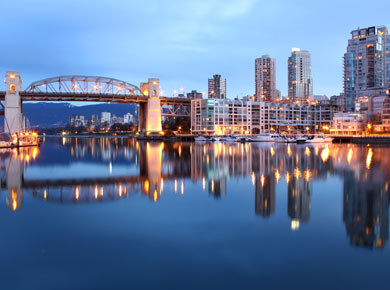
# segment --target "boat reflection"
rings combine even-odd
[[[78,204],[120,200],[139,193],[156,202],[160,200],[165,192],[184,195],[187,187],[186,182],[198,183],[201,190],[218,199],[228,194],[231,180],[237,180],[244,184],[254,184],[254,213],[262,218],[272,218],[277,209],[276,194],[280,194],[282,188],[287,188],[287,213],[291,223],[291,230],[298,230],[311,220],[311,200],[316,191],[316,181],[323,181],[334,175],[343,180],[343,221],[351,244],[369,248],[383,248],[388,240],[390,160],[390,148],[344,144],[323,144],[301,145],[270,144],[176,143],[146,142],[117,138],[62,138],[55,144],[64,149],[60,162],[56,156],[51,156],[53,162],[65,163],[80,162],[94,162],[106,164],[110,169],[107,176],[97,178],[83,177],[81,172],[75,172],[72,178],[56,178],[44,177],[37,179],[24,179],[24,171],[29,170],[29,166],[40,166],[40,153],[38,148],[28,148],[24,150],[4,152],[0,154],[2,163],[2,191],[7,190],[7,205],[10,210],[15,211],[22,207],[23,199],[23,192],[29,192],[33,197],[49,202],[57,202],[65,204]],[[112,175],[118,163],[136,166],[137,172],[131,175]],[[46,148],[43,142],[42,152]]]

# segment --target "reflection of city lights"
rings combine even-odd
[[[291,222],[291,229],[294,231],[299,229],[300,225],[300,221],[296,219],[293,219]]]
[[[95,186],[94,195],[95,199],[99,198],[98,197],[98,190],[97,186]]]
[[[202,179],[202,185],[203,191],[205,191],[206,181],[204,176]]]
[[[156,189],[155,188],[153,198],[154,202],[156,202],[158,198],[158,194]]]
[[[277,169],[275,173],[275,177],[277,182],[278,183],[281,177],[281,176],[278,169]]]
[[[119,197],[123,196],[122,195],[122,186],[120,183],[118,191]]]
[[[285,179],[286,179],[286,183],[288,184],[290,180],[290,176],[289,172],[286,172]]]
[[[79,198],[79,188],[77,187],[76,186],[75,195],[76,200],[80,199]]]
[[[18,205],[17,200],[17,191],[14,189],[13,188],[11,192],[12,206],[12,210],[15,211],[16,211]]]
[[[252,184],[255,185],[255,174],[256,173],[252,172],[252,177],[251,175],[252,179]]]
[[[270,149],[270,152],[273,157],[275,154],[275,152],[272,146]]]
[[[309,157],[310,155],[310,151],[309,147],[306,147],[305,151],[305,155]]]
[[[326,147],[322,150],[321,154],[321,158],[323,162],[326,162],[329,158],[330,153],[328,145],[326,145]]]
[[[44,193],[44,197],[43,195],[45,201],[47,198],[47,191],[45,188]]]
[[[300,178],[301,177],[301,173],[299,169],[300,168],[295,168],[294,171],[294,175],[296,179]]]
[[[110,160],[109,165],[109,173],[112,174],[112,163]]]
[[[353,154],[352,148],[350,148],[348,152],[347,159],[348,163],[351,163],[352,158]]]
[[[182,151],[182,149],[180,145],[178,149],[179,157],[181,157]]]
[[[261,186],[264,187],[265,182],[265,178],[263,174],[261,176]]]
[[[291,157],[292,153],[291,149],[290,144],[288,144],[287,149],[288,156]]]
[[[181,184],[181,193],[183,196],[184,192],[184,183],[182,179]]]
[[[163,178],[161,178],[160,185],[160,195],[163,191],[164,187],[164,182]]]
[[[304,171],[304,177],[306,181],[306,182],[310,182],[309,181],[311,177],[311,171],[308,169]]]
[[[37,150],[36,146],[33,150],[32,155],[32,156],[35,161],[38,152],[37,151]]]
[[[144,185],[144,190],[145,192],[149,192],[149,181],[147,180],[145,180]]]
[[[369,169],[370,169],[371,164],[373,155],[373,152],[371,148],[369,148],[369,150],[367,154],[366,163],[366,168]]]
[[[176,194],[177,192],[177,181],[175,178],[174,183],[174,190]]]
[[[214,181],[212,178],[211,183],[211,192],[214,192]]]

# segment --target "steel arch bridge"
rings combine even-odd
[[[129,83],[119,80],[111,78],[95,76],[89,76],[70,75],[66,76],[58,76],[37,81],[32,83],[25,89],[24,93],[54,93],[83,94],[99,94],[129,96],[143,96],[143,94],[138,87]]]
[[[190,117],[191,103],[190,99],[184,98],[174,98],[160,97],[160,83],[158,78],[149,78],[147,82],[140,83],[140,87],[117,79],[107,77],[75,75],[59,76],[45,79],[33,82],[23,91],[21,89],[21,79],[18,72],[10,71],[6,73],[6,80],[7,92],[0,92],[0,104],[3,109],[0,113],[4,115],[6,132],[19,132],[23,126],[22,121],[22,102],[28,101],[43,102],[55,102],[59,101],[68,102],[94,102],[117,103],[134,103],[139,105],[140,118],[139,119],[139,130],[143,132],[161,132],[161,117]],[[8,97],[12,102],[3,104],[1,103]]]

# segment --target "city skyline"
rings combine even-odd
[[[207,78],[214,74],[223,74],[229,84],[227,97],[232,98],[255,93],[253,75],[253,60],[265,54],[269,54],[276,59],[276,86],[283,96],[287,96],[287,60],[292,47],[300,47],[311,52],[312,58],[312,76],[315,81],[314,94],[331,96],[343,91],[343,57],[351,31],[361,27],[390,25],[384,21],[388,4],[383,1],[382,9],[373,16],[365,15],[365,19],[356,19],[359,5],[350,6],[345,3],[337,3],[338,10],[330,3],[313,6],[307,1],[295,1],[291,3],[278,2],[267,4],[248,1],[225,1],[223,6],[215,12],[220,0],[197,3],[171,1],[153,2],[147,9],[134,3],[118,2],[112,6],[99,0],[94,7],[81,3],[71,2],[53,3],[46,1],[31,4],[25,1],[1,4],[4,10],[17,11],[18,17],[26,20],[19,23],[12,13],[6,14],[3,22],[8,24],[0,28],[4,39],[12,39],[12,45],[4,47],[0,60],[0,71],[18,70],[23,78],[23,88],[33,81],[55,75],[78,74],[110,76],[136,84],[147,77],[154,76],[160,78],[165,96],[170,96],[174,89],[185,88],[186,93],[194,90],[207,92]],[[251,16],[264,9],[270,12],[259,20]],[[140,21],[146,17],[157,19],[161,26]],[[317,17],[314,12],[322,10],[321,17]],[[306,27],[303,34],[301,27]],[[345,17],[346,12],[352,16]],[[21,23],[29,23],[28,27]],[[39,45],[43,41],[47,45]],[[47,35],[46,41],[42,35]]]

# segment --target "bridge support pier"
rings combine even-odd
[[[148,101],[144,104],[140,104],[139,119],[139,131],[145,133],[158,133],[162,131],[161,119],[161,115],[160,92],[159,79],[152,78],[147,80],[149,81],[145,83],[141,83],[141,90],[144,95],[148,97]]]
[[[6,87],[5,103],[4,114],[4,129],[5,133],[11,134],[16,133],[23,131],[23,127],[22,106],[21,98],[19,93],[21,90],[21,79],[18,72],[10,71],[6,73],[6,77],[5,81]]]

